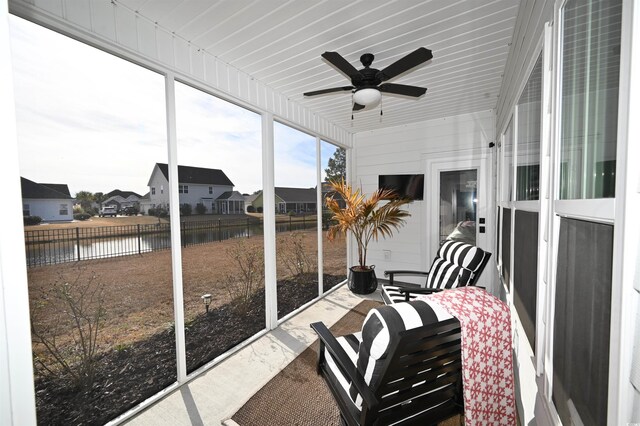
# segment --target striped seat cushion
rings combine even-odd
[[[328,378],[335,384],[334,388],[338,390],[342,395],[344,401],[352,401],[352,406],[348,407],[351,411],[355,413],[359,412],[361,408],[356,406],[352,399],[349,396],[349,390],[351,383],[344,376],[342,372],[339,368],[330,352],[325,347],[324,355],[328,369]],[[336,338],[340,345],[345,351],[354,366],[357,360],[357,354],[361,341],[361,333],[356,333]]]
[[[385,304],[389,304],[401,302],[405,302],[405,295],[400,292],[400,286],[384,285],[381,286],[382,297]],[[410,294],[410,300],[414,300],[417,296],[416,294]]]
[[[389,353],[393,337],[397,336],[399,332],[416,328],[452,318],[440,305],[423,301],[414,301],[397,303],[373,309],[368,313],[363,324],[362,332],[336,338],[350,360],[355,366],[374,393],[380,381],[386,359]],[[362,408],[362,398],[341,371],[330,352],[325,349],[324,354],[328,371],[328,379],[335,384],[334,388],[340,392],[346,401],[351,401],[351,405],[346,407],[357,417]]]
[[[427,288],[448,289],[466,285],[469,281],[471,277],[471,271],[441,258],[436,258],[431,266],[427,279],[426,286]]]

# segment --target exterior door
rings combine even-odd
[[[425,178],[429,178],[425,185],[425,204],[423,220],[424,237],[421,243],[424,270],[428,270],[442,242],[447,238],[472,244],[489,252],[493,252],[494,243],[492,231],[495,225],[493,215],[489,215],[489,207],[492,203],[492,195],[490,187],[492,165],[490,155],[471,153],[467,155],[456,153],[454,155],[424,156]],[[486,268],[476,285],[485,286],[488,291],[494,294],[494,279],[495,271],[491,268]]]

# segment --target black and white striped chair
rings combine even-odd
[[[414,300],[417,294],[427,294],[446,289],[470,285],[475,285],[492,254],[467,243],[452,241],[445,241],[439,249],[429,271],[425,272],[420,271],[393,270],[384,272],[385,276],[389,278],[389,283],[382,285],[382,296],[385,303],[390,304],[400,301]],[[421,287],[397,285],[394,281],[396,276],[417,276],[426,277],[425,283]]]
[[[374,308],[368,314],[359,333],[335,338],[322,322],[311,324],[319,337],[318,373],[323,375],[339,406],[343,422],[349,425],[433,424],[463,412],[461,363],[460,322],[436,304],[431,305],[423,301],[415,301]]]

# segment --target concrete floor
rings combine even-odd
[[[381,300],[379,291],[367,296],[353,295],[344,284],[323,299],[299,313],[275,329],[178,389],[125,423],[129,426],[142,426],[218,425],[230,418],[246,401],[315,340],[316,336],[309,326],[311,322],[322,321],[330,327],[355,306],[365,298]]]

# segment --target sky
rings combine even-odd
[[[39,183],[67,183],[72,195],[82,190],[107,193],[115,189],[138,192],[142,196],[149,191],[147,184],[155,163],[168,163],[164,87],[164,77],[147,69],[11,15],[10,22],[21,176]],[[261,124],[260,115],[181,83],[176,83],[176,121],[178,141],[178,164],[183,165],[222,169],[240,193],[251,193],[262,188]],[[275,186],[308,187],[316,186],[316,145],[314,137],[277,122],[274,130]],[[324,141],[321,145],[322,174],[336,147]]]

